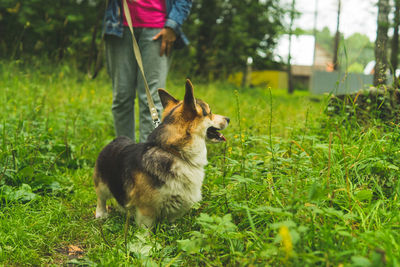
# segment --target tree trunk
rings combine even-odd
[[[374,86],[382,85],[386,83],[387,58],[387,47],[389,22],[388,18],[389,10],[390,12],[389,0],[379,0],[378,5],[377,33],[377,36],[375,44],[375,60],[376,62],[374,70]]]
[[[339,29],[340,23],[341,2],[341,0],[338,0],[338,4],[337,19],[337,24],[335,37],[334,42],[334,49],[333,54],[334,52],[333,62],[333,66],[334,70],[338,70],[339,69],[338,54],[340,37],[340,33]]]
[[[289,36],[289,42],[287,67],[288,79],[288,93],[291,94],[294,92],[293,79],[292,75],[291,60],[291,52],[292,32],[293,23],[294,19],[295,5],[295,0],[292,0],[292,3],[290,17]]]
[[[398,64],[398,57],[399,39],[399,35],[400,15],[400,0],[395,0],[395,11],[394,16],[393,35],[392,42],[391,57],[391,61],[390,59],[391,65],[391,73],[394,79],[394,84],[395,82],[396,87],[398,87],[398,81],[396,75],[396,71]]]

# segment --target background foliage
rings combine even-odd
[[[219,77],[224,77],[230,73],[243,70],[246,66],[246,62],[248,57],[255,59],[256,68],[261,68],[272,63],[272,48],[274,47],[279,31],[283,30],[281,18],[285,12],[277,0],[256,1],[246,0],[247,1],[237,0],[228,1],[222,0],[204,0],[193,2],[193,9],[186,28],[191,40],[193,40],[194,53],[192,62],[197,62],[192,66],[194,73],[203,76],[210,72]],[[258,53],[260,51],[264,52],[268,56],[261,59]]]
[[[342,40],[339,49],[340,62],[342,62],[344,69],[350,72],[362,73],[365,67],[370,61],[374,60],[374,45],[365,34],[356,33],[346,38],[342,35],[341,37]],[[322,48],[333,56],[334,36],[326,26],[321,31],[317,31],[316,38],[317,42]]]
[[[182,50],[175,51],[172,69],[190,76],[210,78],[226,78],[229,74],[245,70],[247,58],[252,57],[254,62],[253,69],[283,69],[282,65],[272,60],[272,51],[280,34],[286,31],[288,26],[284,22],[289,13],[289,7],[276,0],[257,1],[223,0],[199,0],[194,2],[191,14],[184,25],[184,30],[191,41],[190,46]],[[26,59],[32,57],[45,57],[60,62],[65,60],[78,62],[77,66],[85,72],[94,61],[101,46],[101,38],[102,22],[106,1],[100,0],[50,1],[37,0],[27,1],[5,0],[0,2],[0,58],[7,59]],[[340,49],[341,60],[349,72],[362,72],[367,63],[374,59],[373,44],[365,35],[355,34],[345,39],[342,37]],[[317,43],[333,56],[333,35],[327,27],[317,33]],[[294,34],[311,33],[297,28]]]
[[[184,25],[184,30],[192,42],[190,46],[182,51],[178,51],[174,59],[174,70],[184,70],[186,74],[221,77],[244,68],[248,57],[254,57],[256,66],[263,67],[272,65],[271,52],[279,32],[284,29],[280,18],[286,12],[280,5],[278,0],[254,1],[248,0],[244,1],[236,0],[231,1],[221,0],[200,0],[193,2],[193,7],[189,20]],[[88,62],[97,54],[100,43],[105,0],[78,0],[70,1],[64,0],[50,1],[36,0],[28,1],[6,0],[0,2],[0,58],[12,59],[25,58],[35,55],[43,56],[60,61],[66,58],[78,61],[81,69],[86,70]],[[261,51],[268,56],[261,59],[257,51]]]
[[[104,12],[104,1],[69,1],[65,0],[49,1],[34,0],[30,1],[22,1],[6,0],[0,2],[0,34],[2,37],[0,41],[0,50],[2,58],[13,59],[20,58],[24,56],[39,55],[58,60],[62,60],[66,57],[71,57],[81,60],[87,60],[91,47],[91,42],[92,32],[96,26],[100,27],[100,17]]]

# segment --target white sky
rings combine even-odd
[[[365,34],[369,37],[371,41],[374,41],[376,37],[376,29],[377,13],[378,9],[377,4],[377,0],[342,0],[341,16],[340,23],[340,30],[345,36],[345,38],[357,32]],[[299,27],[303,29],[313,29],[314,21],[315,1],[318,1],[318,10],[317,29],[320,30],[326,26],[327,26],[333,34],[336,30],[337,12],[338,0],[296,0],[296,9],[301,12],[301,16],[295,20],[294,25],[295,27]],[[290,6],[292,0],[282,0],[282,2]]]
[[[300,36],[292,36],[291,53],[291,64],[295,65],[310,66],[313,64],[314,48],[314,37],[311,35],[304,35]],[[288,58],[289,36],[286,34],[279,37],[278,44],[275,48],[275,52],[274,53],[276,61],[281,61],[286,63]]]

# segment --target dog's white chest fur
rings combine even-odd
[[[187,164],[183,164],[182,162],[178,162],[173,166],[171,170],[178,175],[173,179],[169,179],[163,186],[161,191],[163,195],[178,195],[182,197],[186,201],[195,203],[201,200],[201,188],[204,177],[204,172],[203,168],[198,167],[194,167]]]
[[[175,177],[167,180],[160,190],[161,202],[161,213],[170,218],[170,219],[174,219],[189,210],[191,206],[201,200],[201,189],[204,177],[204,167],[207,163],[206,153],[207,155],[205,144],[201,149],[193,149],[191,155],[191,161],[181,160],[177,160],[172,166],[171,170],[175,175]]]

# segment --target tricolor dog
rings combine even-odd
[[[107,216],[106,205],[107,199],[114,197],[121,206],[128,210],[135,210],[135,219],[138,225],[150,227],[157,221],[166,219],[172,221],[181,216],[189,210],[193,204],[201,200],[201,188],[204,176],[204,167],[207,163],[207,156],[206,141],[217,142],[225,141],[225,137],[219,132],[228,126],[229,118],[212,113],[208,104],[201,100],[195,98],[191,82],[187,79],[185,96],[183,101],[179,101],[162,89],[157,90],[164,108],[161,124],[149,135],[147,142],[136,144],[126,137],[118,137],[105,147],[99,155],[95,166],[94,181],[97,198],[96,218]]]

